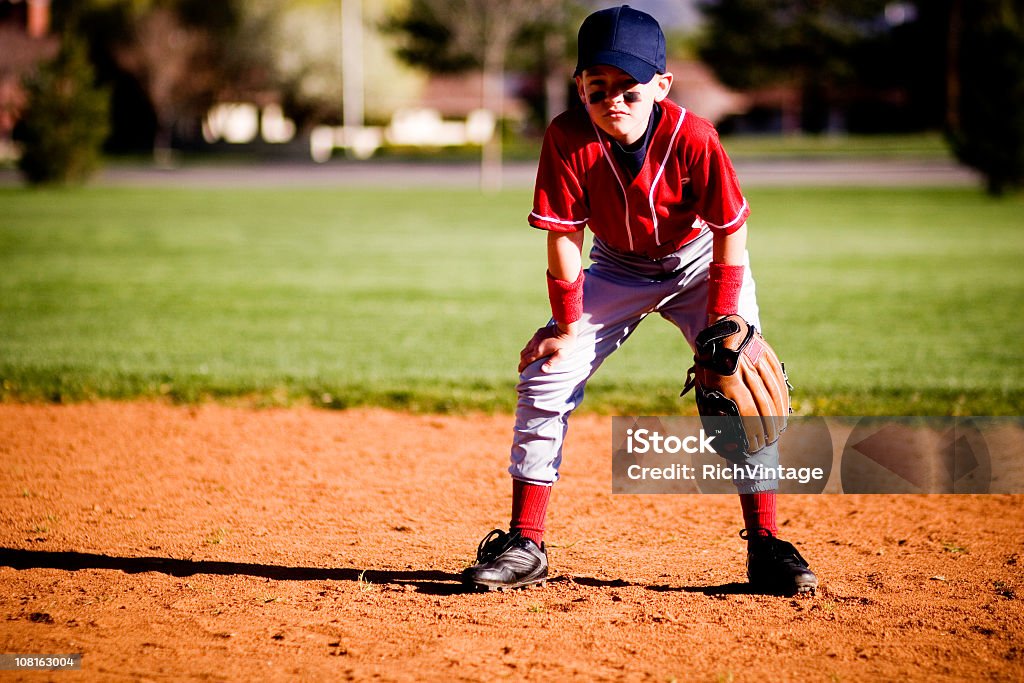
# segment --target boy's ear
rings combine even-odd
[[[659,102],[666,98],[670,91],[673,79],[673,73],[668,72],[655,76],[658,80],[656,93],[654,98],[656,102]]]
[[[577,88],[577,92],[580,99],[585,106],[587,103],[587,99],[582,77],[578,75],[574,77]]]

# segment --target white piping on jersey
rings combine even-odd
[[[576,221],[570,221],[562,220],[551,217],[543,216],[531,211],[530,216],[542,221],[563,225],[579,225],[587,223],[590,218]]]
[[[655,208],[654,201],[654,196],[657,185],[664,172],[669,156],[672,152],[675,140],[681,128],[686,112],[685,108],[683,108],[680,116],[669,142],[667,150],[656,175],[652,182],[649,194],[649,204],[653,223],[655,246],[660,245],[658,229],[658,219]]]
[[[705,221],[708,226],[718,229],[726,229],[736,224],[741,218],[748,205],[747,201],[744,196],[744,201],[735,218],[725,225],[718,225]]]
[[[629,208],[628,197],[625,187],[613,161],[606,150],[605,143],[600,134],[596,125],[591,119],[592,128],[593,128],[603,155],[618,183],[622,192],[625,206],[625,224],[628,240],[629,250],[633,252],[634,246],[629,217]]]

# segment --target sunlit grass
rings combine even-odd
[[[304,401],[334,407],[370,404],[429,411],[512,410],[519,348],[547,316],[543,235],[525,225],[529,191],[486,196],[470,191],[84,189],[0,192],[0,395],[9,400],[69,400],[166,396],[179,401],[241,397],[263,405]],[[858,414],[1020,414],[1022,406],[1024,276],[1023,202],[1018,198],[997,202],[971,190],[764,189],[751,192],[750,247],[766,335],[788,364],[800,412]],[[584,409],[625,413],[692,412],[692,401],[677,398],[690,355],[677,331],[662,320],[650,319],[592,381]]]

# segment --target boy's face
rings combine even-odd
[[[645,133],[654,104],[667,97],[672,81],[672,73],[658,74],[648,83],[641,84],[624,71],[616,67],[605,65],[597,65],[583,71],[576,79],[579,95],[595,125],[622,145],[629,145],[639,140]]]

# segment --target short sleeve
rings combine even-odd
[[[528,219],[530,226],[554,232],[576,232],[583,229],[589,219],[589,208],[583,183],[574,169],[564,137],[553,122],[546,132],[540,156],[535,187],[533,209]]]
[[[703,152],[699,155],[695,166],[690,169],[690,176],[696,201],[696,208],[699,216],[711,229],[731,233],[742,227],[750,212],[748,204],[742,193],[736,172],[719,139],[717,133],[712,132],[707,138]]]

